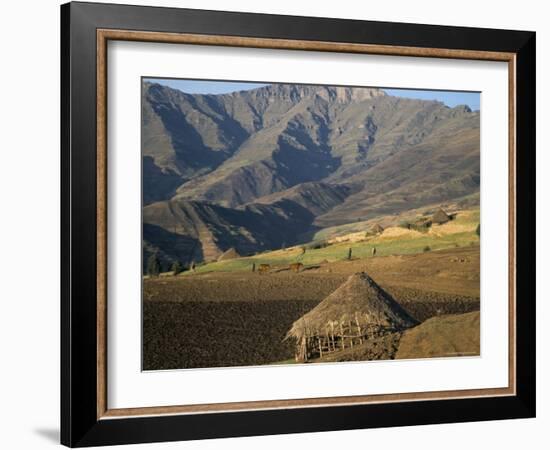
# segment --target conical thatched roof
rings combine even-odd
[[[223,254],[218,257],[217,261],[223,261],[238,258],[240,257],[240,254],[232,247],[224,252]]]
[[[312,310],[297,320],[287,334],[287,338],[292,336],[299,340],[305,335],[310,336],[315,335],[317,331],[325,330],[330,323],[346,323],[350,321],[354,322],[358,321],[361,327],[376,328],[380,330],[396,331],[408,328],[417,324],[416,320],[411,317],[400,305],[371,278],[364,272],[351,275],[344,283]]]
[[[375,224],[372,228],[372,232],[377,233],[381,233],[385,230],[384,229],[380,224]]]
[[[435,223],[440,224],[445,223],[451,220],[450,216],[442,209],[441,208],[433,215],[432,222]]]

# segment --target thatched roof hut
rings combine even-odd
[[[236,250],[236,249],[232,247],[224,252],[223,254],[218,257],[217,261],[223,261],[238,258],[241,256]]]
[[[438,224],[443,224],[448,222],[452,219],[451,218],[442,208],[439,208],[437,212],[433,215],[432,220],[433,223]]]
[[[372,227],[371,232],[377,234],[383,233],[384,229],[380,224],[376,224]]]
[[[364,272],[351,275],[344,283],[312,310],[297,320],[287,334],[287,338],[293,337],[299,342],[310,337],[325,333],[326,329],[335,325],[339,328],[341,324],[353,326],[360,335],[362,330],[375,330],[387,332],[398,331],[417,325],[417,321],[410,316],[407,311],[403,308],[369,276]]]

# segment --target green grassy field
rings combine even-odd
[[[372,249],[376,247],[376,256],[401,255],[420,253],[424,251],[430,251],[474,245],[479,245],[479,238],[475,232],[479,219],[479,210],[471,210],[459,213],[456,219],[444,225],[434,226],[426,232],[418,232],[395,228],[386,229],[381,235],[367,237],[357,242],[339,242],[316,249],[307,249],[305,254],[300,246],[293,247],[282,250],[269,251],[252,256],[223,261],[204,264],[197,266],[195,273],[222,272],[251,271],[252,265],[269,264],[274,268],[281,267],[297,262],[303,263],[306,268],[323,262],[333,262],[347,259],[349,250],[352,249],[352,259],[372,258]],[[193,272],[184,272],[182,276],[188,276]]]

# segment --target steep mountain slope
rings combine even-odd
[[[317,219],[316,224],[321,227],[341,224],[344,216],[349,223],[355,220],[365,220],[381,214],[395,213],[429,204],[461,198],[479,191],[480,176],[479,159],[479,129],[475,127],[479,119],[466,110],[463,112],[450,110],[458,115],[447,120],[433,132],[417,144],[411,144],[397,152],[391,154],[370,169],[356,174],[348,178],[347,182],[355,187],[356,192],[348,197],[345,202]]]
[[[298,203],[284,198],[272,204],[251,204],[238,209],[232,209],[209,203],[191,201],[176,198],[171,200],[153,203],[143,208],[144,234],[144,247],[150,253],[158,250],[161,259],[169,260],[168,255],[175,255],[173,248],[177,246],[177,259],[185,263],[216,260],[226,249],[233,248],[240,254],[245,255],[264,250],[295,244],[299,235],[308,231],[315,217],[310,211]]]
[[[144,83],[142,124],[144,223],[153,226],[146,232],[144,251],[159,251],[169,258],[192,260],[213,259],[232,246],[241,254],[280,246],[305,239],[319,229],[469,196],[479,192],[479,114],[464,106],[449,108],[440,102],[407,99],[387,95],[380,89],[281,84],[222,95],[193,95],[153,83]]]
[[[344,185],[335,185],[311,182],[312,183],[303,183],[284,191],[279,192],[268,195],[255,200],[254,204],[269,204],[274,205],[281,204],[285,202],[291,202],[301,206],[315,216],[323,214],[343,203],[351,192],[350,188]]]
[[[232,207],[252,201],[256,198],[280,191],[304,182],[318,181],[328,177],[339,169],[342,158],[330,143],[333,132],[333,121],[339,111],[356,102],[367,102],[385,95],[382,91],[375,89],[366,89],[334,88],[314,86],[297,86],[279,85],[255,90],[266,95],[270,95],[270,103],[286,105],[277,117],[268,109],[267,119],[262,121],[263,127],[253,134],[225,161],[215,171],[181,186],[178,190],[178,195],[186,198],[201,199],[213,201]]]
[[[151,199],[158,200],[168,198],[173,194],[174,186],[172,181],[175,177],[179,178],[176,187],[196,176],[213,170],[229,157],[248,136],[248,132],[225,111],[223,102],[215,96],[194,96],[156,84],[144,83],[142,105],[142,154],[144,158],[150,158],[146,172],[151,180],[151,191],[147,191],[146,201]],[[169,184],[170,190],[155,191],[156,179],[161,186]],[[169,183],[164,179],[169,178]]]

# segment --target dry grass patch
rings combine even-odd
[[[399,345],[399,349],[396,356],[397,359],[408,359],[442,357],[471,356],[478,356],[480,352],[480,311],[475,311],[466,314],[450,315],[430,318],[420,325],[404,332]]]

